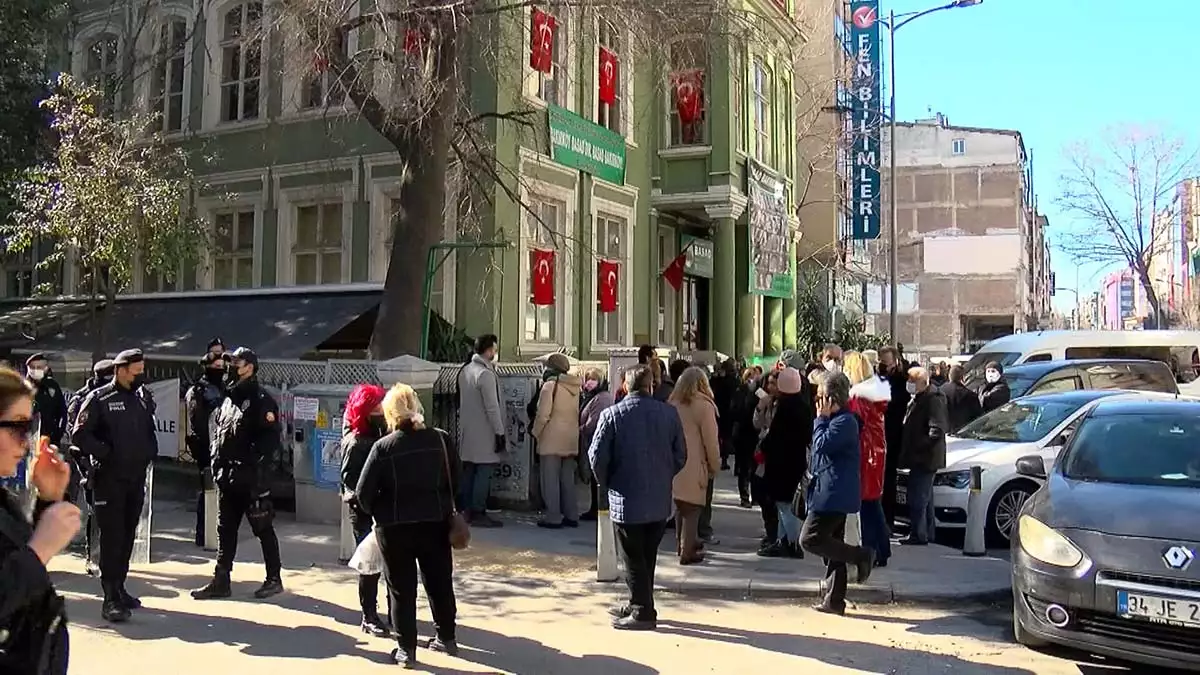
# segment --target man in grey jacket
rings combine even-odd
[[[490,490],[490,482],[500,455],[507,451],[506,424],[494,363],[498,349],[498,337],[487,333],[476,338],[473,357],[461,370],[458,377],[459,401],[460,448],[463,468],[458,507],[474,527],[499,528],[503,523],[486,515],[486,505]]]

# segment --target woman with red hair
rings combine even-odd
[[[357,543],[361,543],[371,531],[373,524],[372,517],[362,509],[357,500],[355,490],[368,456],[375,441],[388,433],[381,406],[386,391],[380,385],[362,384],[355,387],[349,395],[344,416],[341,478],[343,499],[350,507],[350,519]],[[361,629],[366,633],[381,637],[391,636],[391,629],[377,611],[377,596],[380,574],[359,576],[359,597],[362,613]]]

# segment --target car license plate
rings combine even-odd
[[[906,488],[898,487],[896,493],[896,503],[900,505],[907,505],[907,497]]]
[[[1126,591],[1117,591],[1117,614],[1124,618],[1135,618],[1172,625],[1200,628],[1200,600],[1192,600],[1134,593]]]

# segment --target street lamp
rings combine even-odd
[[[890,180],[890,216],[891,224],[889,236],[890,250],[889,280],[890,284],[890,308],[889,325],[893,341],[898,339],[898,243],[897,231],[898,219],[896,163],[896,93],[895,34],[901,27],[923,16],[941,11],[972,6],[981,4],[984,0],[955,0],[948,4],[922,11],[897,16],[894,11],[890,11],[888,21],[882,22],[889,30],[890,59],[890,158],[889,162]],[[897,18],[903,19],[897,24]]]

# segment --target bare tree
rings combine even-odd
[[[384,293],[370,348],[373,359],[418,352],[424,308],[421,295],[427,251],[441,239],[446,208],[479,209],[498,199],[517,204],[530,219],[541,220],[523,201],[518,169],[498,160],[490,141],[497,125],[510,125],[529,138],[539,138],[532,147],[544,147],[542,122],[535,109],[486,110],[473,100],[467,86],[477,76],[492,78],[501,87],[520,87],[522,77],[512,75],[525,56],[530,8],[539,7],[553,13],[572,14],[578,25],[590,26],[600,14],[619,27],[630,27],[627,73],[654,73],[663,87],[668,80],[671,46],[679,37],[708,39],[710,46],[769,41],[772,50],[786,55],[805,40],[796,22],[734,7],[723,0],[553,0],[375,0],[374,5],[353,0],[277,0],[279,20],[292,27],[288,32],[301,37],[298,64],[310,74],[324,74],[364,119],[394,147],[404,168]],[[447,176],[458,174],[468,196],[448,205]],[[652,103],[644,100],[635,117],[655,110]],[[497,233],[497,238],[516,238],[517,233]]]
[[[1128,124],[1107,129],[1099,138],[1072,143],[1064,151],[1066,168],[1061,179],[1061,193],[1056,203],[1080,226],[1059,235],[1058,246],[1079,263],[1122,264],[1134,272],[1145,292],[1156,326],[1163,317],[1162,303],[1152,279],[1154,266],[1161,256],[1171,256],[1171,228],[1177,216],[1173,198],[1177,184],[1196,169],[1197,151],[1185,137],[1162,129]]]

